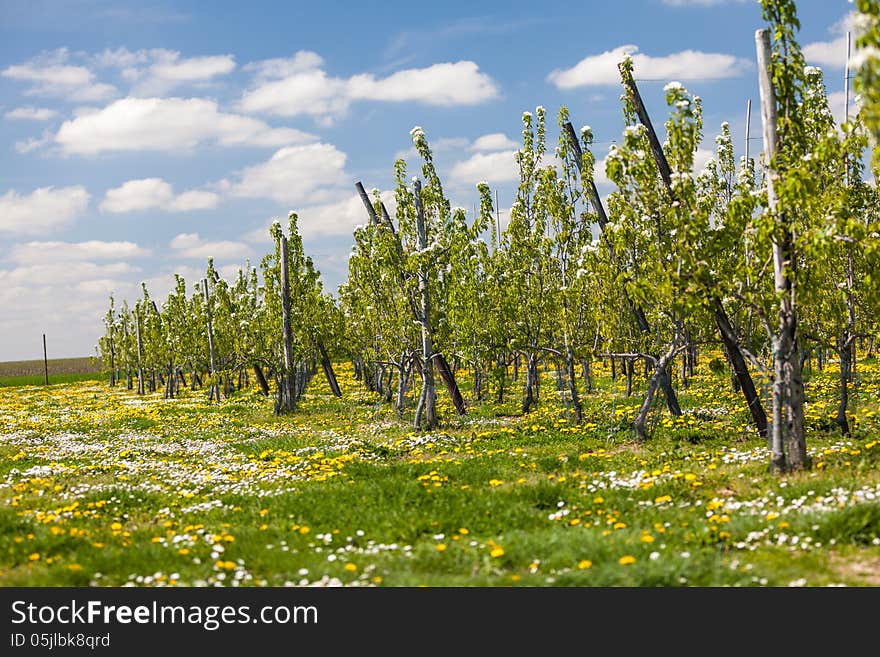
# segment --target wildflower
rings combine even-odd
[[[592,567],[592,561],[586,559],[584,560],[579,561],[577,567],[582,570],[588,569]]]
[[[636,562],[636,558],[631,555],[623,555],[618,561],[620,565],[630,565]]]

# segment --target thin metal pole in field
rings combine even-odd
[[[46,336],[43,332],[42,337],[44,357],[44,379],[45,385],[49,385],[48,370],[47,356],[46,343]]]

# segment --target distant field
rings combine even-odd
[[[98,359],[93,357],[49,359],[48,364],[49,384],[99,379],[101,366]],[[44,360],[28,360],[26,361],[16,361],[0,362],[0,386],[27,385],[36,385],[44,383]]]

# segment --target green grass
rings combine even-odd
[[[41,360],[11,361],[0,362],[0,387],[45,385],[46,370],[48,366],[48,374],[49,384],[65,384],[83,381],[101,380],[105,376],[101,374],[101,365],[98,359],[93,357],[49,359],[45,362]]]
[[[73,383],[83,381],[100,381],[107,377],[99,372],[82,372],[80,373],[71,373],[49,374],[49,385]],[[36,386],[45,385],[45,376],[42,374],[38,375],[0,376],[0,387],[25,386]]]
[[[333,398],[323,380],[316,377],[295,414],[276,418],[270,400],[249,389],[219,403],[208,403],[204,391],[185,391],[177,400],[163,400],[159,392],[142,396],[99,380],[0,389],[0,586],[231,585],[330,584],[396,586],[874,586],[880,583],[880,481],[877,412],[880,369],[875,361],[861,361],[852,405],[854,434],[846,438],[827,428],[834,411],[835,372],[811,373],[807,385],[808,446],[815,465],[811,471],[779,476],[768,473],[766,447],[750,428],[741,398],[729,390],[726,374],[700,370],[680,392],[685,416],[671,419],[660,404],[651,412],[652,439],[642,444],[631,439],[630,422],[640,397],[623,397],[622,383],[597,366],[597,392],[584,396],[586,423],[574,427],[555,389],[552,372],[545,373],[541,405],[532,415],[518,416],[518,398],[470,404],[469,416],[457,418],[443,395],[440,401],[441,428],[428,434],[416,431],[352,378],[350,368],[338,367],[345,398]],[[469,376],[458,376],[466,394]]]
[[[0,377],[24,376],[28,375],[43,376],[47,363],[50,376],[54,374],[95,373],[100,371],[101,365],[98,359],[92,355],[87,357],[48,359],[45,364],[42,359],[36,360],[10,361],[0,362]]]

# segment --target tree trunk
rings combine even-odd
[[[773,340],[774,365],[773,418],[770,442],[771,459],[770,468],[776,472],[809,468],[804,432],[803,385],[797,341],[797,318],[795,308],[795,289],[790,270],[794,265],[793,239],[790,223],[783,217],[775,217],[779,228],[772,250],[775,288],[780,300],[778,313],[779,325]],[[764,146],[768,167],[766,178],[768,206],[772,214],[777,215],[774,162],[778,145],[777,124],[777,102],[771,74],[771,36],[768,29],[760,29],[755,33],[758,61]]]
[[[142,361],[143,357],[143,353],[142,336],[140,326],[140,314],[135,308],[135,324],[136,334],[137,356],[137,394],[141,395],[145,394],[144,375],[143,365]]]
[[[422,338],[422,366],[423,388],[420,404],[424,414],[425,425],[429,429],[435,428],[438,422],[436,412],[436,397],[433,364],[433,343],[432,328],[430,322],[430,313],[429,274],[427,266],[423,265],[418,277],[418,281],[421,305],[420,312],[420,319]],[[427,230],[421,196],[421,183],[417,178],[414,182],[414,193],[419,250],[424,250],[428,247]],[[415,425],[418,429],[421,418],[417,416]]]
[[[525,383],[522,411],[523,415],[529,413],[538,400],[538,366],[536,353],[529,353],[527,361],[526,384]]]
[[[276,405],[276,415],[294,410],[296,397],[295,366],[293,358],[292,346],[293,340],[291,323],[290,292],[290,287],[288,263],[288,242],[286,236],[280,235],[280,260],[282,315],[283,367],[279,382],[278,401]]]
[[[626,367],[626,386],[625,395],[627,398],[631,396],[632,392],[632,388],[634,372],[635,367],[633,359],[627,359],[625,367]]]
[[[840,363],[840,371],[839,376],[840,390],[836,421],[843,435],[850,435],[850,430],[846,413],[847,412],[849,391],[848,386],[850,380],[851,364],[851,357],[852,351],[850,342],[844,340],[838,351]]]
[[[215,395],[218,402],[220,397],[219,392],[219,383],[214,380],[216,375],[215,362],[215,355],[213,337],[212,316],[210,302],[210,295],[207,278],[203,278],[203,291],[206,304],[207,322],[207,328],[209,352],[210,375],[212,382],[209,388],[209,400],[214,399]]]
[[[110,381],[109,383],[111,387],[115,387],[116,383],[115,351],[114,346],[113,333],[111,328],[111,333],[109,338],[110,358]]]
[[[409,368],[412,366],[407,364],[406,352],[401,354],[399,366],[399,376],[396,403],[395,406],[399,417],[402,418],[405,405],[405,397],[409,375]]]
[[[647,426],[647,418],[654,398],[658,389],[662,387],[664,378],[668,382],[668,376],[667,367],[670,361],[675,355],[678,348],[678,344],[675,340],[670,346],[666,353],[656,360],[653,374],[649,380],[646,393],[641,406],[636,416],[634,423],[634,429],[638,440],[643,441],[648,439]]]
[[[583,408],[578,394],[577,381],[575,373],[575,359],[572,347],[569,345],[566,350],[566,368],[572,405],[575,412],[575,419],[577,424],[581,424],[583,420]]]

